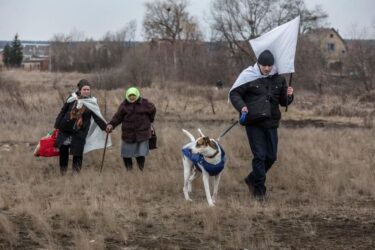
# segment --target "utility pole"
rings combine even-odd
[[[52,61],[51,58],[52,60],[51,54],[52,50],[51,49],[51,43],[49,43],[49,60],[48,69],[50,73],[52,70]]]

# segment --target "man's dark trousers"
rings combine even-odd
[[[252,152],[254,157],[252,161],[252,172],[248,175],[247,180],[249,182],[253,185],[254,189],[254,196],[257,197],[261,196],[262,198],[266,193],[266,189],[265,184],[266,178],[266,174],[276,160],[277,158],[277,147],[278,141],[277,128],[265,128],[259,127],[252,125],[248,125],[246,128],[247,135]]]

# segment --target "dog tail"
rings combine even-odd
[[[185,134],[186,135],[188,136],[191,142],[194,142],[195,140],[194,136],[189,132],[187,130],[183,129],[182,130]]]

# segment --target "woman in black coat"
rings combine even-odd
[[[56,119],[54,127],[59,130],[59,132],[55,143],[55,147],[59,148],[60,154],[59,162],[60,164],[60,171],[63,176],[66,172],[68,167],[69,153],[73,155],[73,171],[79,173],[82,166],[83,154],[87,135],[91,125],[91,117],[102,131],[106,129],[106,122],[97,111],[93,112],[93,110],[99,110],[99,108],[93,109],[85,105],[85,101],[92,100],[95,105],[97,106],[95,98],[91,97],[91,84],[86,80],[82,78],[77,85],[78,91],[70,96],[64,104]],[[85,99],[80,104],[79,99]]]

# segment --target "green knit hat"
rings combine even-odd
[[[138,100],[140,96],[140,92],[137,88],[133,87],[129,88],[125,93],[125,99],[130,102],[131,102],[129,98],[130,95],[134,95],[136,96],[136,100]]]

